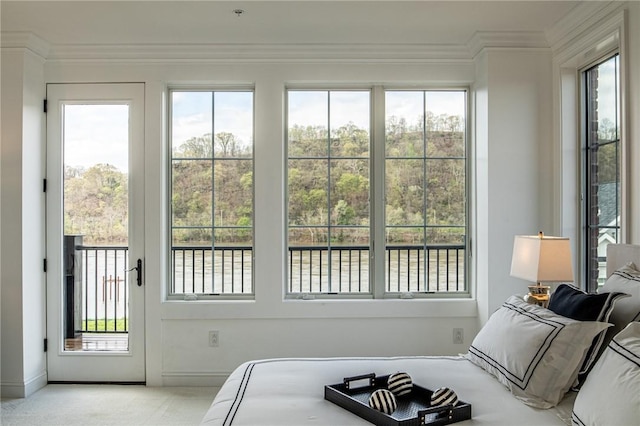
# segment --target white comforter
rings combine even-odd
[[[555,425],[570,424],[571,410],[575,395],[570,393],[557,407],[547,410],[536,409],[528,406],[513,397],[508,390],[492,376],[462,357],[394,357],[390,358],[331,358],[269,359],[244,363],[233,372],[220,390],[203,420],[202,425],[334,425],[365,425],[370,423],[335,404],[324,399],[324,386],[341,383],[343,378],[372,373],[380,376],[402,371],[407,372],[417,385],[433,390],[443,386],[453,389],[461,400],[472,404],[472,420],[455,423],[461,425]]]

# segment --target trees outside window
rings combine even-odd
[[[288,203],[289,295],[337,295],[358,294],[374,295],[447,293],[466,293],[467,177],[466,90],[383,90],[384,102],[374,104],[370,90],[288,90],[287,95]],[[384,217],[384,244],[376,252],[373,240],[376,233],[373,217]],[[383,182],[384,196],[376,198],[373,183],[377,180]],[[384,277],[373,279],[376,262],[384,263]],[[372,152],[385,157],[375,170]],[[373,130],[384,125],[385,133],[372,138]],[[384,117],[384,123],[370,122],[372,117]],[[376,108],[384,108],[384,114],[377,114]]]
[[[287,139],[288,155],[288,209],[289,293],[369,293],[370,221],[370,97],[370,91],[289,90]]]
[[[252,272],[253,253],[253,91],[185,91],[173,90],[171,94],[171,156],[170,181],[171,265],[171,294],[253,294]]]
[[[465,276],[466,269],[465,254],[467,227],[466,130],[466,91],[387,91],[385,101],[386,128],[385,145],[385,234],[387,253],[385,264],[387,292],[463,292],[467,290]]]

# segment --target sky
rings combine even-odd
[[[177,147],[185,141],[194,137],[200,137],[208,133],[217,134],[222,132],[233,133],[240,144],[245,146],[253,144],[253,95],[252,91],[204,92],[185,92],[173,91],[171,102],[171,112],[172,120],[171,124],[172,146]]]
[[[129,106],[125,104],[66,104],[64,108],[64,166],[81,167],[87,168],[99,163],[112,164],[122,171],[128,171],[128,124]]]
[[[617,123],[618,119],[615,113],[615,107],[618,100],[616,97],[615,85],[619,83],[618,66],[619,68],[618,57],[615,57],[598,66],[599,77],[598,80],[598,118],[600,122],[606,118],[612,122],[610,123]]]
[[[112,164],[123,172],[127,170],[128,105],[86,105],[66,105],[64,112],[64,160],[66,166],[81,166],[87,168],[98,163]],[[171,95],[171,130],[172,144],[176,147],[192,137],[200,137],[208,133],[232,132],[241,144],[253,144],[253,93],[249,91],[219,91],[214,93],[205,91],[173,91]],[[366,90],[340,91],[329,92],[325,90],[312,91],[290,90],[288,100],[289,124],[326,126],[329,109],[333,128],[352,122],[360,128],[370,128],[370,92]],[[437,116],[442,114],[466,117],[465,91],[428,91],[424,99],[422,91],[389,91],[386,97],[387,114],[406,118],[411,125],[422,115],[423,105]]]

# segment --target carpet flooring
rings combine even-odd
[[[211,387],[149,387],[138,385],[109,385],[55,384],[44,387],[27,398],[17,399],[1,399],[0,424],[4,426],[95,425],[129,426],[146,425],[199,425],[219,388]]]

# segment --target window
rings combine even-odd
[[[170,146],[171,150],[170,185],[171,280],[170,294],[177,295],[195,294],[200,295],[233,295],[252,294],[253,232],[253,92],[248,90],[205,91],[172,90],[170,94],[171,116]]]
[[[447,292],[466,292],[465,270],[467,193],[466,172],[466,134],[465,129],[466,91],[386,91],[385,183],[385,224],[386,252],[385,267],[388,292],[436,293]]]
[[[288,95],[288,201],[289,293],[369,293],[370,188],[370,91],[305,91],[289,90]]]
[[[586,260],[586,274],[587,290],[594,291],[603,284],[606,277],[606,245],[620,242],[620,220],[621,202],[620,179],[620,138],[619,55],[617,54],[584,71],[585,130],[584,199],[584,224]]]
[[[288,201],[288,294],[293,296],[318,295],[367,295],[379,297],[406,295],[418,296],[432,293],[467,294],[466,269],[467,201],[466,90],[387,90],[374,87],[374,93],[381,93],[381,100],[373,102],[371,91],[345,90],[291,90],[287,91]],[[375,251],[376,229],[381,229],[378,239],[385,242]],[[372,138],[372,129],[384,128],[385,132]],[[377,192],[373,186],[377,181],[383,190]],[[375,153],[385,160],[374,163]],[[372,117],[379,117],[380,122],[370,123]],[[376,269],[381,276],[374,280]]]

